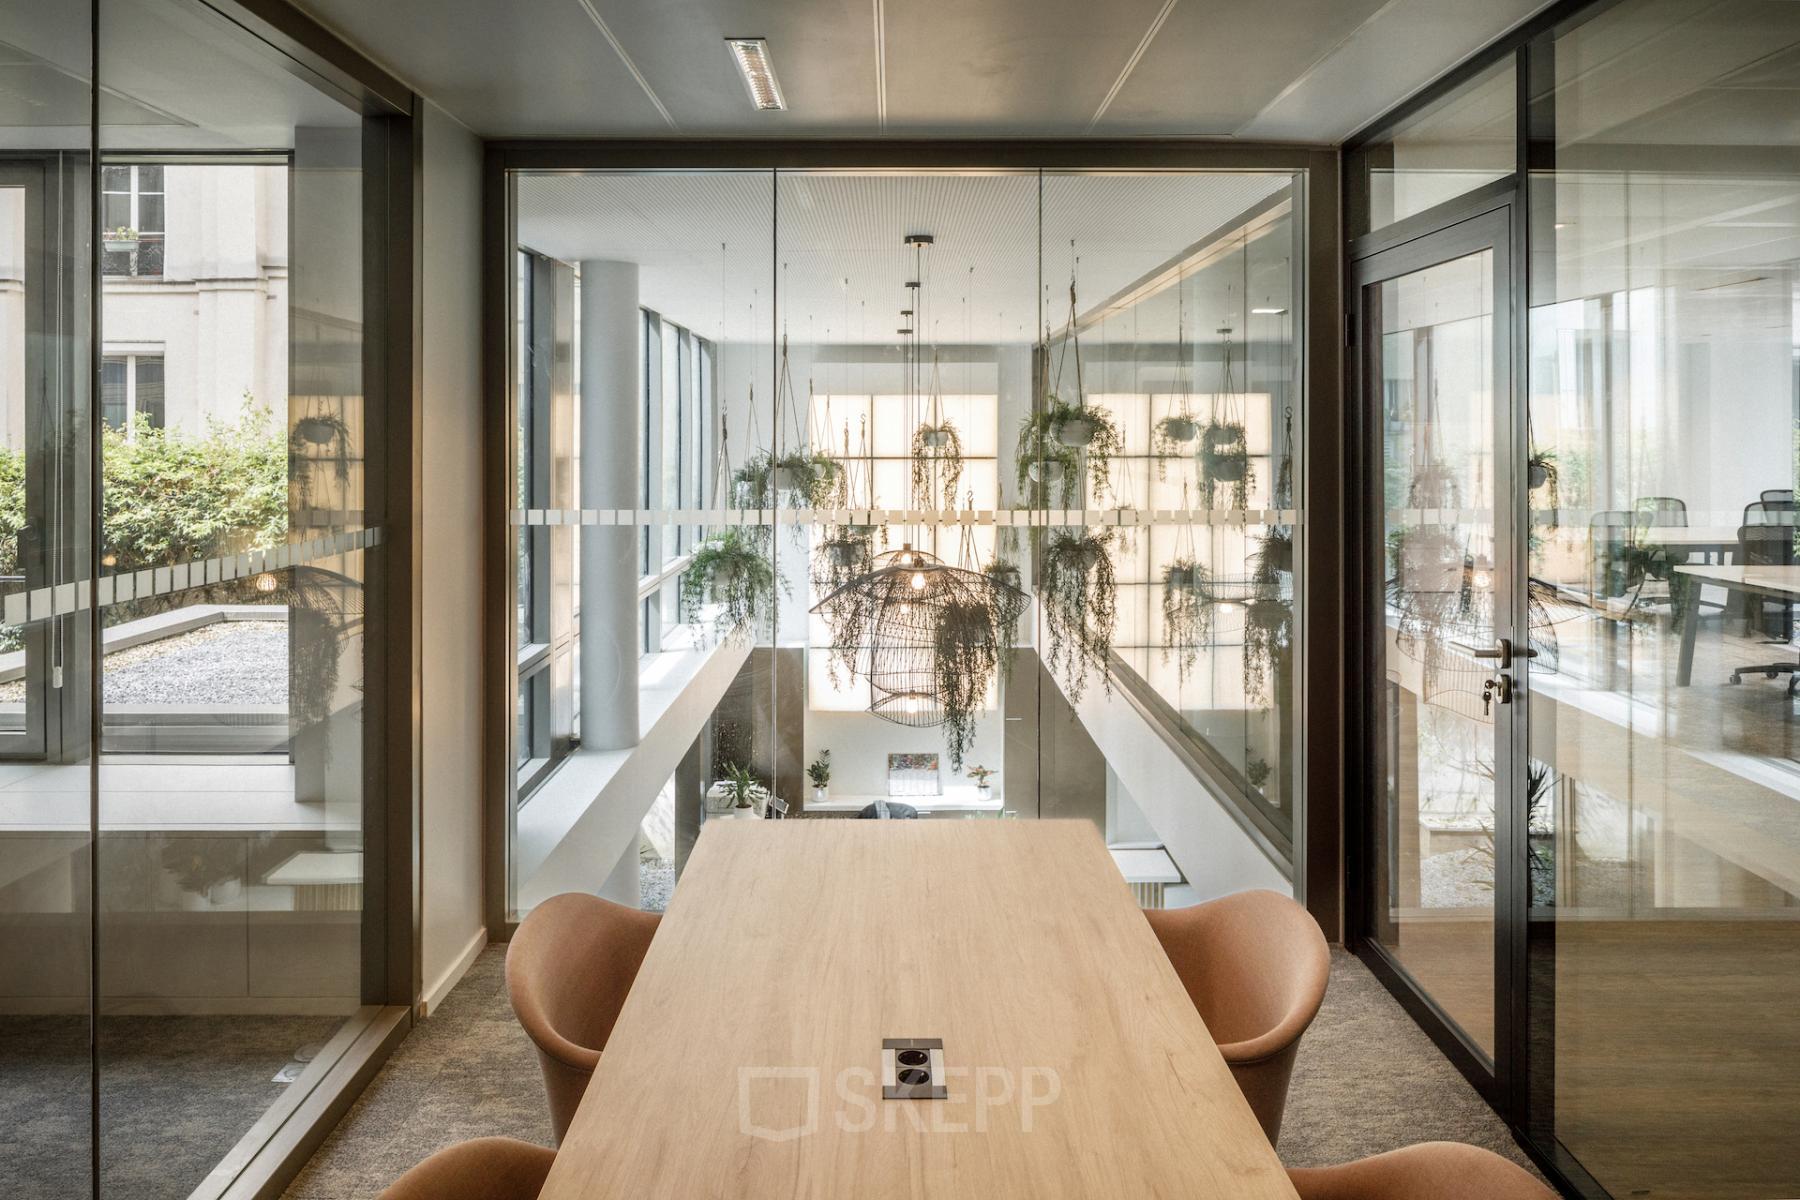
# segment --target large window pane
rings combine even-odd
[[[1516,172],[1516,70],[1510,56],[1406,118],[1374,142],[1359,148],[1350,158],[1350,234],[1356,235],[1379,230]]]
[[[1795,768],[1795,515],[1800,223],[1800,12],[1785,4],[1740,1],[1705,7],[1627,0],[1540,44],[1554,84],[1542,116],[1554,135],[1554,162],[1530,181],[1534,247],[1530,330],[1531,572],[1560,652],[1553,670],[1533,663],[1531,823],[1534,916],[1554,923],[1554,956],[1532,962],[1554,989],[1554,1136],[1613,1196],[1780,1197],[1800,1193],[1800,1147],[1791,1134],[1800,1092],[1800,1025],[1791,1014],[1800,976],[1800,835]]]
[[[114,103],[103,113],[104,205],[99,343],[103,353],[101,663],[79,692],[100,691],[98,1042],[102,1194],[183,1198],[202,1186],[270,1107],[305,1094],[337,1062],[364,1002],[364,724],[382,698],[365,666],[366,613],[365,585],[379,554],[379,531],[369,529],[364,384],[363,118],[283,71],[233,27],[161,0],[102,0],[99,75]],[[179,96],[180,120],[124,99]]]
[[[578,511],[520,484],[521,547],[573,534],[581,566],[563,587],[578,594],[577,672],[547,685],[582,697],[579,742],[546,772],[523,751],[511,850],[514,910],[570,885],[626,898],[680,855],[702,822],[762,812],[731,805],[732,777],[769,792],[792,817],[845,818],[891,798],[931,817],[1077,817],[1162,867],[1141,882],[1147,902],[1179,903],[1225,876],[1283,888],[1302,794],[1298,712],[1301,512],[1303,190],[1291,173],[924,172],[524,173],[514,178],[522,276],[568,271],[578,279]],[[886,570],[921,593],[893,604],[894,628],[854,628],[830,599]],[[1060,541],[1091,546],[1092,590],[1061,593],[1057,620],[1046,619],[1046,564]],[[1060,401],[1109,431],[1098,447],[1039,436]],[[523,368],[546,321],[520,287],[518,405],[540,402]],[[1225,804],[1247,831],[1228,846],[1193,834],[1195,809]],[[931,585],[962,569],[972,594],[941,600]],[[807,214],[773,246],[775,209]],[[543,677],[521,645],[520,690]],[[1167,568],[1180,559],[1194,568],[1172,594]],[[601,820],[617,836],[595,855],[590,838]],[[541,417],[520,412],[521,441]],[[672,740],[655,722],[686,721]],[[970,640],[941,651],[948,630]]]

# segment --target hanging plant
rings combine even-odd
[[[1215,420],[1207,425],[1202,435],[1202,479],[1208,491],[1209,504],[1217,508],[1220,492],[1229,498],[1229,507],[1247,510],[1249,491],[1254,481],[1254,471],[1250,461],[1245,428],[1241,422]]]
[[[994,584],[992,618],[999,639],[1001,665],[1006,675],[1010,677],[1016,652],[1018,628],[1021,619],[1029,604],[1029,598],[1022,588],[1022,573],[1017,565],[1006,559],[995,557],[983,568],[983,572]]]
[[[758,509],[772,507],[771,477],[772,473],[772,456],[766,451],[756,453],[731,473],[731,506],[740,509]]]
[[[1185,682],[1202,645],[1210,642],[1216,599],[1212,593],[1207,569],[1192,556],[1181,556],[1171,561],[1164,567],[1162,605],[1163,620],[1162,641],[1162,658],[1165,663],[1174,655],[1179,679]]]
[[[714,634],[722,636],[744,628],[769,610],[775,582],[767,545],[751,530],[731,527],[701,543],[682,578],[681,593],[683,620],[697,624],[704,604],[717,605],[712,621]]]
[[[952,508],[963,471],[962,443],[954,424],[947,419],[935,424],[928,422],[920,425],[914,435],[912,445],[912,506],[918,509]]]
[[[1061,532],[1054,534],[1042,555],[1038,586],[1050,640],[1050,666],[1063,676],[1071,701],[1079,701],[1086,688],[1089,673],[1098,671],[1104,690],[1111,692],[1110,656],[1117,619],[1115,570],[1109,551],[1115,538],[1112,529]]]
[[[1183,411],[1162,417],[1153,428],[1152,451],[1156,461],[1158,480],[1167,479],[1167,465],[1172,460],[1192,455],[1201,432],[1201,426],[1195,417]]]
[[[1548,528],[1554,529],[1558,526],[1560,503],[1559,473],[1556,451],[1541,449],[1532,452],[1528,458],[1527,467],[1528,490],[1532,492],[1546,491],[1547,508],[1549,513]]]
[[[769,482],[775,494],[793,506],[818,508],[828,506],[842,474],[842,465],[824,452],[796,452],[770,460]]]
[[[1278,587],[1259,586],[1245,605],[1244,642],[1242,656],[1246,700],[1264,703],[1277,702],[1286,689],[1283,685],[1287,677],[1289,652],[1292,642],[1292,605]],[[1271,681],[1277,684],[1275,692],[1270,691]]]
[[[1155,458],[1158,480],[1167,479],[1167,463],[1173,459],[1192,455],[1201,433],[1201,424],[1189,406],[1192,391],[1185,337],[1185,298],[1184,281],[1179,273],[1175,286],[1177,302],[1176,374],[1175,389],[1180,401],[1175,409],[1155,423],[1152,438],[1152,451]]]
[[[811,579],[815,592],[822,596],[828,596],[855,578],[872,570],[874,553],[873,543],[874,529],[867,526],[836,526],[828,528],[826,537],[815,549],[812,562]]]
[[[1002,657],[1000,634],[991,607],[974,599],[947,601],[939,611],[935,629],[934,666],[936,698],[942,710],[949,761],[953,770],[961,771],[965,752],[973,744],[976,720]]]
[[[1079,452],[1056,439],[1047,409],[1030,414],[1020,426],[1017,448],[1017,483],[1021,496],[1030,508],[1049,505],[1052,495],[1058,498],[1058,508],[1080,507]]]

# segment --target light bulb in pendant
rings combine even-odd
[[[911,579],[911,588],[916,591],[923,590],[926,584],[925,575],[921,572],[915,572]]]

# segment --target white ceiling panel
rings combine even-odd
[[[1094,131],[1110,135],[1234,136],[1283,90],[1381,7],[1383,0],[1262,0],[1254,4],[1209,4],[1186,1],[1177,4]]]
[[[710,0],[296,0],[483,136],[963,137],[1180,135],[1318,142],[1338,141],[1544,5],[1541,0],[1127,0]],[[785,113],[756,112],[722,45],[726,36],[766,36],[790,107]]]

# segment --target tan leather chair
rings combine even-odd
[[[661,917],[586,894],[571,893],[556,896],[536,906],[518,926],[509,946],[506,963],[507,988],[514,1012],[539,1053],[557,1143],[564,1138],[660,921]]]
[[[470,1140],[439,1151],[406,1172],[379,1195],[378,1200],[534,1200],[539,1194],[556,1155],[552,1150],[508,1137],[489,1137]]]
[[[1300,1039],[1318,1012],[1329,980],[1329,950],[1320,930],[1306,910],[1288,897],[1259,889],[1180,909],[1144,911],[1148,919],[1272,1145],[1277,1143],[1293,1065]]]
[[[1302,1200],[1444,1200],[1447,1196],[1466,1200],[1556,1200],[1556,1194],[1515,1164],[1487,1150],[1456,1143],[1435,1142],[1421,1144],[1332,1167],[1290,1170],[1289,1175]]]

